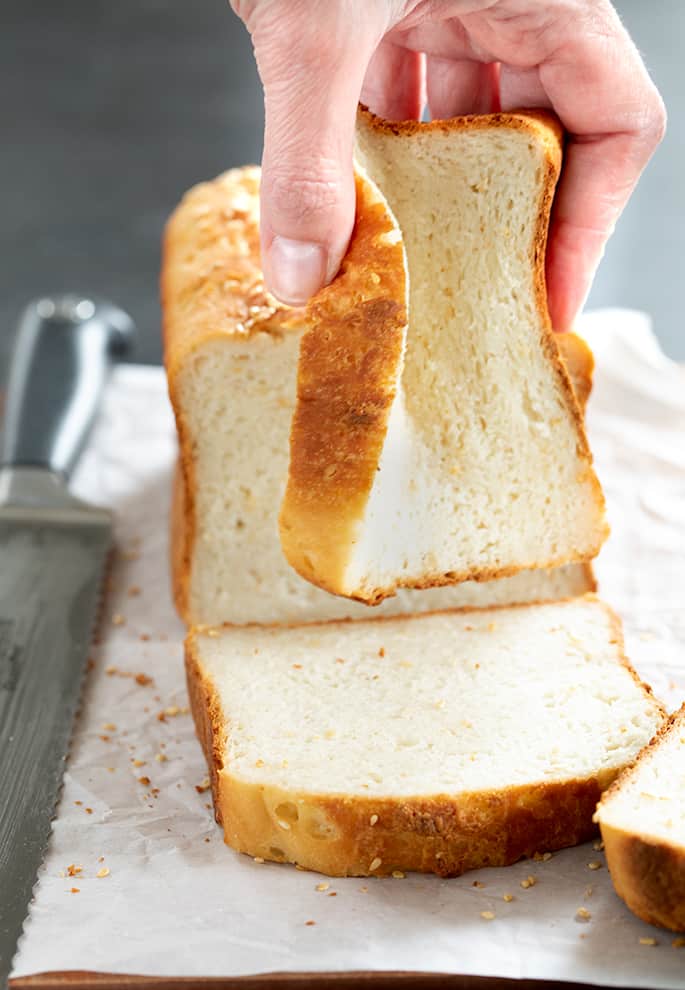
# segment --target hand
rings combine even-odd
[[[269,289],[284,302],[299,306],[335,275],[349,239],[354,217],[352,155],[356,107],[359,98],[378,114],[393,119],[419,117],[425,94],[433,119],[467,113],[542,107],[553,108],[569,134],[563,170],[555,201],[547,255],[548,299],[554,328],[568,330],[584,301],[607,240],[642,171],[664,133],[666,116],[663,103],[638,53],[608,0],[234,0],[231,4],[250,30],[265,94],[265,128],[261,214],[263,267]]]

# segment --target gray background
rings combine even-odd
[[[13,329],[24,302],[36,294],[71,289],[107,295],[131,311],[141,330],[132,359],[155,363],[161,356],[157,294],[160,236],[165,219],[186,187],[236,164],[259,160],[263,119],[260,90],[249,39],[225,0],[2,0],[0,43],[0,378],[6,367]],[[664,96],[670,115],[668,135],[642,180],[610,244],[588,304],[635,306],[651,312],[665,349],[674,357],[685,360],[680,303],[685,275],[685,184],[682,179],[685,152],[684,89],[685,0],[621,0],[616,4]]]

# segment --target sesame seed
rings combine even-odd
[[[379,816],[376,814],[372,814],[369,820],[370,826],[375,826],[379,819]]]
[[[496,917],[495,912],[488,910],[480,912],[480,917],[487,921],[494,920]]]
[[[577,909],[575,917],[577,921],[588,922],[591,918],[591,914],[589,910],[585,907],[581,907]]]
[[[257,864],[264,864],[265,861],[263,857],[262,857],[257,856],[253,858],[253,861]]]
[[[648,937],[639,937],[639,944],[645,946],[655,946],[659,944],[656,938],[650,936]]]
[[[378,869],[382,865],[382,861],[379,857],[375,857],[371,862],[369,867],[369,871],[374,871]]]
[[[105,867],[103,867],[96,873],[96,877],[99,878],[104,878],[108,876],[109,876],[110,872],[109,868]]]
[[[327,891],[330,887],[330,883],[326,882],[323,882],[318,884],[315,886],[316,891],[322,892]]]

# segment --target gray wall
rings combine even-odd
[[[185,188],[232,165],[259,160],[262,124],[261,96],[248,36],[222,0],[4,0],[0,37],[0,112],[2,149],[0,153],[0,378],[6,364],[13,327],[24,302],[38,293],[74,288],[110,296],[130,310],[141,329],[134,360],[160,360],[157,284],[160,236],[164,220]],[[667,351],[685,361],[680,299],[685,279],[685,193],[681,177],[685,153],[683,120],[685,0],[620,0],[618,6],[666,99],[670,114],[669,134],[641,184],[610,245],[590,300],[593,305],[622,304],[650,310]]]

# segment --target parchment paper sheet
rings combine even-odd
[[[327,891],[314,890],[322,878],[281,865],[257,864],[225,847],[212,815],[204,763],[187,707],[182,665],[182,626],[173,612],[168,589],[167,516],[175,438],[161,369],[130,367],[117,370],[107,393],[103,416],[75,483],[79,494],[116,509],[118,553],[99,646],[95,648],[54,831],[15,964],[15,976],[51,970],[78,969],[164,975],[237,975],[271,971],[408,970],[584,981],[615,985],[685,988],[685,949],[672,947],[673,936],[637,921],[613,894],[603,855],[590,845],[557,853],[547,862],[528,861],[506,869],[483,870],[455,880],[410,875],[405,879],[335,880]],[[598,367],[590,416],[591,436],[614,531],[598,565],[602,593],[624,615],[629,653],[639,671],[672,708],[685,697],[685,373],[661,354],[644,316],[625,311],[604,311],[586,316],[582,328],[595,349]],[[592,913],[588,922],[574,920],[579,906]],[[128,672],[153,678],[149,685],[120,674]],[[538,881],[526,890],[519,883],[530,874]],[[640,945],[640,937],[655,937],[658,945]],[[483,910],[496,912],[495,920],[483,920]]]

